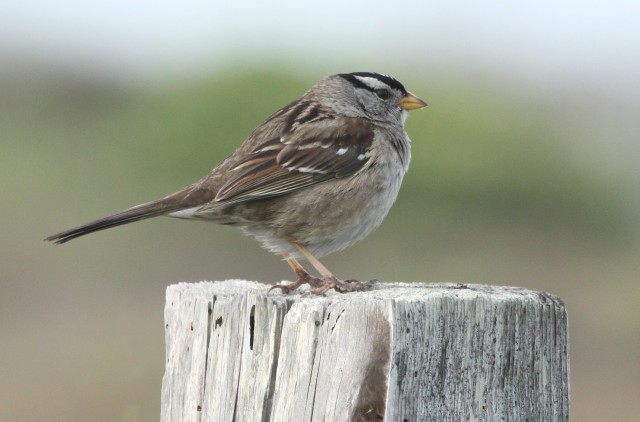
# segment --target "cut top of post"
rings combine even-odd
[[[522,288],[479,285],[404,283],[380,284],[365,292],[316,296],[267,293],[269,286],[244,281],[180,284],[168,287],[165,311],[167,362],[162,391],[162,421],[198,419],[214,421],[243,420],[297,421],[328,420],[473,420],[568,420],[569,395],[567,319],[563,301],[555,296]]]

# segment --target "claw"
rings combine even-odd
[[[368,290],[373,287],[374,284],[378,282],[378,280],[372,280],[365,282],[354,280],[341,280],[333,276],[331,277],[325,278],[323,285],[313,291],[314,294],[318,295],[322,295],[331,289],[334,289],[336,292],[343,293]]]
[[[308,284],[314,288],[310,293],[314,295],[323,295],[333,288],[336,292],[343,293],[368,290],[379,280],[371,280],[366,282],[362,282],[355,280],[341,280],[337,278],[313,256],[307,248],[295,242],[291,242],[310,263],[316,268],[323,278],[312,277],[294,257],[287,253],[283,254],[285,260],[292,268],[298,277],[296,281],[287,285],[275,285],[270,288],[269,292],[274,289],[280,289],[285,294],[292,292],[304,284]]]
[[[270,288],[268,292],[270,292],[274,289],[280,289],[284,294],[288,294],[298,288],[304,284],[308,284],[313,287],[317,288],[323,285],[324,281],[320,278],[314,277],[309,274],[301,268],[296,268],[296,272],[298,276],[298,280],[294,282],[287,285],[275,285]]]

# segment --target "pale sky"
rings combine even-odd
[[[63,67],[77,67],[89,72],[101,72],[125,78],[158,79],[211,71],[231,57],[248,63],[284,59],[289,67],[305,63],[309,58],[367,65],[412,63],[422,66],[485,66],[519,73],[535,80],[561,80],[584,76],[603,84],[614,84],[640,90],[640,2],[636,0],[618,1],[541,0],[505,1],[366,1],[278,2],[250,1],[240,2],[141,0],[107,0],[100,2],[73,0],[4,0],[0,6],[0,58],[21,56]]]

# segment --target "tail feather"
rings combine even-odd
[[[181,204],[180,201],[171,200],[170,197],[156,201],[146,203],[88,223],[53,235],[46,238],[45,241],[50,241],[59,244],[64,243],[87,234],[137,221],[171,213],[185,208],[185,204]]]

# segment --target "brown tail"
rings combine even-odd
[[[159,200],[139,205],[112,215],[90,222],[81,226],[64,231],[45,238],[46,241],[51,241],[57,244],[61,244],[87,234],[117,226],[122,225],[141,220],[166,214],[190,207],[181,201],[177,201],[174,197],[170,196]]]

